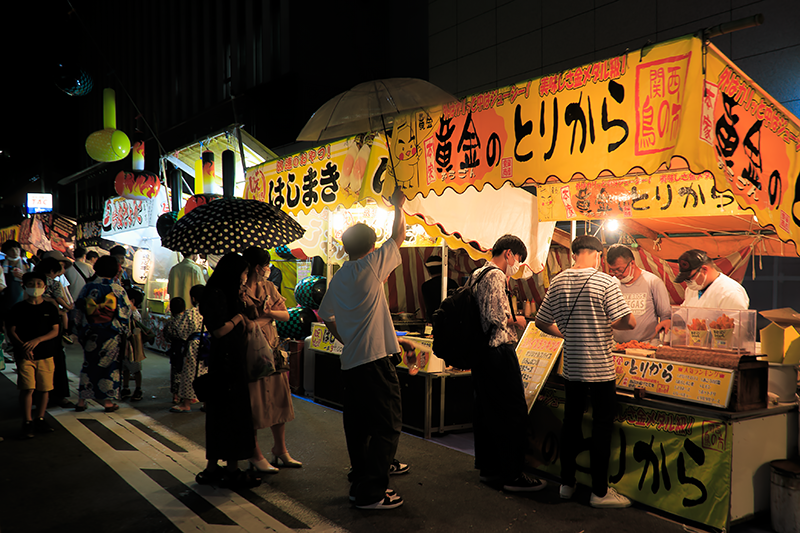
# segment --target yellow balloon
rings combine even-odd
[[[87,138],[85,146],[87,152],[90,157],[96,161],[111,162],[120,160],[127,156],[130,151],[130,142],[126,134],[120,130],[108,129],[104,129],[93,133]]]

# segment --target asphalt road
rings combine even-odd
[[[86,528],[103,532],[244,531],[360,532],[377,533],[475,531],[489,532],[542,530],[551,533],[613,532],[618,533],[676,533],[693,527],[639,504],[624,510],[595,510],[588,505],[589,489],[581,488],[571,502],[559,499],[557,479],[541,492],[514,496],[480,483],[471,455],[439,443],[403,433],[397,456],[412,466],[409,474],[393,477],[391,486],[405,498],[405,506],[389,511],[363,511],[349,505],[346,474],[349,467],[340,412],[295,396],[296,419],[287,425],[287,442],[291,455],[305,464],[302,469],[285,469],[265,479],[260,487],[236,492],[196,484],[193,476],[204,468],[204,415],[196,405],[192,414],[170,414],[169,370],[166,356],[150,351],[144,365],[144,400],[134,403],[120,402],[121,410],[108,414],[92,402],[84,413],[62,408],[48,410],[48,419],[56,431],[27,440],[18,438],[21,423],[13,368],[10,364],[0,376],[0,524],[1,533],[75,531]],[[78,345],[66,347],[69,370],[77,376],[83,357]],[[733,533],[769,532],[768,519],[734,526]],[[272,448],[271,433],[260,430],[259,439],[263,451]]]

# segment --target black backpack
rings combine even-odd
[[[473,289],[492,267],[484,269],[474,280],[470,279],[467,283],[445,298],[438,309],[433,314],[432,320],[433,328],[433,351],[436,356],[444,360],[446,364],[462,370],[471,370],[476,352],[480,350],[488,344],[489,335],[483,332],[480,312],[476,296]]]

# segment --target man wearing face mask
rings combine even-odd
[[[529,477],[523,473],[527,423],[527,408],[519,364],[515,351],[518,336],[516,328],[524,328],[527,324],[524,317],[515,315],[511,308],[508,281],[518,270],[527,256],[526,246],[517,236],[505,235],[497,240],[492,249],[492,259],[473,273],[471,283],[475,283],[484,271],[489,270],[473,287],[481,317],[482,328],[489,340],[485,346],[479,347],[472,368],[474,391],[473,429],[475,444],[475,468],[479,469],[481,482],[499,485],[510,492],[526,492],[542,490],[546,485],[545,481]]]
[[[648,342],[653,345],[658,345],[656,326],[661,322],[668,321],[671,315],[670,299],[663,281],[655,275],[647,271],[642,270],[635,264],[633,252],[626,246],[621,244],[614,244],[608,248],[606,258],[610,274],[619,280],[622,294],[636,319],[636,327],[632,330],[613,330],[614,342],[622,343],[634,340]]]
[[[599,270],[603,248],[599,239],[590,235],[576,237],[572,244],[575,266],[556,275],[536,315],[536,325],[541,331],[566,339],[563,348],[565,388],[565,407],[560,444],[561,475],[562,483],[559,493],[562,499],[571,499],[576,489],[576,459],[583,441],[582,424],[587,396],[591,398],[592,416],[590,462],[592,486],[590,506],[600,508],[623,508],[631,505],[631,501],[608,486],[611,437],[616,413],[616,374],[612,353],[612,330],[631,330],[636,327],[636,321],[615,280]]]
[[[679,259],[680,274],[675,278],[675,283],[687,282],[682,307],[692,307],[745,310],[749,308],[749,297],[743,287],[737,282],[719,271],[713,262],[704,251],[695,249],[683,253]],[[669,331],[671,324],[669,320],[658,325],[657,330]]]

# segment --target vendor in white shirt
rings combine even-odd
[[[691,307],[745,310],[749,308],[749,298],[744,288],[737,282],[718,270],[713,262],[704,251],[695,249],[683,253],[679,259],[680,274],[675,278],[675,283],[687,282],[682,307]],[[657,330],[669,331],[671,323],[667,321],[659,324]]]
[[[657,325],[671,318],[671,308],[669,296],[663,280],[654,274],[639,268],[635,263],[633,252],[626,246],[622,244],[614,244],[607,249],[606,259],[609,273],[619,280],[622,294],[636,319],[636,327],[631,330],[613,330],[614,342],[621,343],[633,340],[647,342],[655,346],[659,344],[657,332]]]

